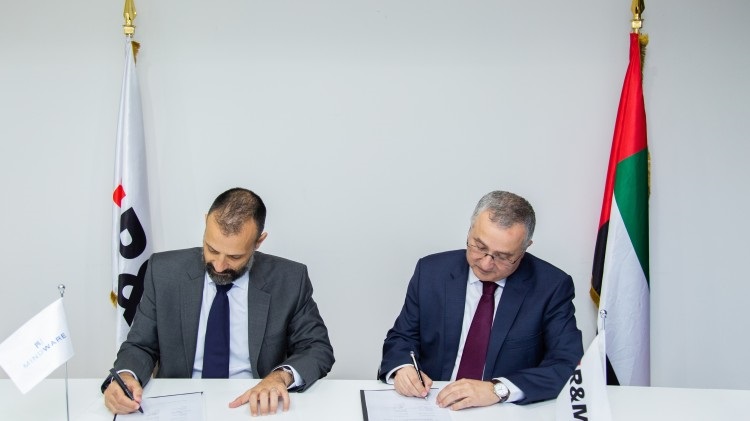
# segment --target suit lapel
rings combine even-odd
[[[445,280],[445,311],[443,316],[445,337],[444,348],[445,358],[441,358],[443,362],[441,380],[447,380],[451,378],[455,364],[462,328],[469,268],[468,263],[464,260],[462,264],[456,267]]]
[[[191,265],[187,270],[188,281],[180,283],[182,340],[184,344],[187,377],[191,377],[194,363],[197,344],[197,335],[203,296],[203,291],[205,275],[205,271],[199,256],[195,265]]]
[[[259,378],[258,367],[258,362],[261,348],[264,338],[268,315],[270,307],[271,295],[263,289],[267,282],[262,270],[262,266],[263,257],[262,253],[256,252],[250,274],[250,281],[248,287],[248,335],[249,353],[252,370],[255,377]]]
[[[484,378],[492,378],[492,370],[497,360],[501,348],[503,344],[529,289],[530,283],[525,281],[530,277],[531,271],[530,267],[526,262],[522,262],[518,269],[507,278],[496,312],[491,332],[490,341],[487,353],[485,368]]]

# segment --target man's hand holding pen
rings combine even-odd
[[[411,365],[409,366],[405,366],[395,372],[394,379],[394,385],[397,392],[402,395],[407,396],[425,398],[428,394],[429,390],[433,383],[432,379],[425,373],[421,372],[422,379],[424,382],[424,386],[420,380],[417,370]]]
[[[139,410],[143,391],[139,382],[129,373],[124,372],[120,374],[121,379],[124,383],[133,397],[133,399],[127,396],[125,391],[119,385],[116,381],[112,381],[104,392],[104,397],[105,405],[113,414],[126,414]]]

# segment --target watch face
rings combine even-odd
[[[494,384],[494,390],[498,397],[499,397],[503,399],[507,398],[509,394],[509,391],[507,387],[502,383],[498,382],[498,383]]]

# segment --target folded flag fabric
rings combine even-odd
[[[604,365],[604,332],[602,331],[594,339],[571,377],[559,394],[556,401],[556,421],[612,421],[610,406],[608,399]]]

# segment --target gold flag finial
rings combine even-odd
[[[135,29],[134,21],[136,17],[136,9],[133,0],[125,0],[124,12],[123,14],[125,22],[123,26],[123,30],[125,35],[131,37],[134,35]]]
[[[632,0],[631,10],[633,14],[633,18],[631,22],[632,29],[633,33],[638,34],[642,27],[643,21],[641,16],[645,8],[644,0]]]

